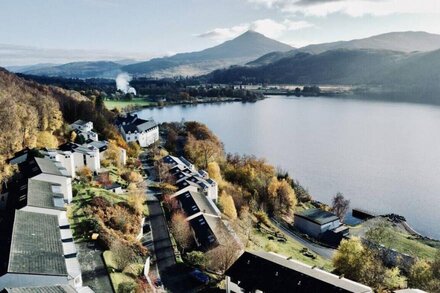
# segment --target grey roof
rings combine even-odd
[[[55,161],[49,159],[39,158],[35,158],[35,161],[42,173],[44,173],[61,176],[67,176],[67,175],[62,173],[60,169],[62,169],[56,165]]]
[[[67,272],[62,245],[58,219],[57,215],[50,215],[16,210],[12,235],[11,247],[8,268],[8,272],[13,273],[67,276]]]
[[[231,277],[234,282],[240,281],[240,287],[247,289],[252,288],[253,290],[258,289],[267,292],[280,292],[275,288],[289,288],[289,292],[336,292],[369,293],[374,291],[370,287],[307,265],[274,253],[262,252],[246,252],[227,270],[226,275]]]
[[[190,216],[195,214],[201,212],[206,214],[217,215],[216,211],[210,203],[208,198],[203,194],[196,192],[191,192],[187,191],[177,196],[178,201],[180,202],[187,216]]]
[[[76,120],[75,122],[70,125],[77,125],[82,126],[87,124],[89,122],[82,120]]]
[[[7,293],[76,293],[77,291],[72,287],[68,285],[56,285],[52,286],[47,286],[29,287],[9,288],[5,289]]]
[[[93,141],[88,144],[92,146],[93,146],[100,150],[101,151],[102,151],[106,150],[108,146],[108,142],[106,141]]]
[[[336,215],[330,212],[325,211],[321,209],[315,208],[311,208],[313,209],[309,209],[295,213],[295,216],[298,216],[306,219],[317,224],[321,225],[335,221],[340,219],[336,216]]]
[[[123,120],[123,123],[120,124],[126,133],[131,132],[131,133],[136,132],[140,132],[147,131],[156,127],[157,127],[157,123],[153,120],[145,120],[141,119],[136,117],[137,118]]]
[[[60,185],[48,182],[32,179],[28,179],[27,201],[27,205],[37,207],[44,208],[57,209],[64,210],[63,194],[54,193],[52,190],[52,186],[55,185],[61,186]]]

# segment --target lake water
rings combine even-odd
[[[315,199],[328,203],[336,192],[341,192],[351,200],[351,207],[356,207],[380,213],[397,213],[405,216],[412,226],[421,233],[440,239],[440,107],[425,105],[344,99],[316,98],[271,97],[254,103],[203,104],[191,106],[172,106],[161,109],[145,109],[139,112],[139,116],[143,118],[153,117],[157,122],[192,120],[203,122],[219,136],[224,143],[227,152],[249,154],[265,158],[272,164],[286,170],[304,186],[308,188]]]

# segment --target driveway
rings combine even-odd
[[[332,259],[333,255],[334,254],[336,250],[334,249],[325,247],[312,242],[305,239],[295,234],[289,229],[274,219],[271,219],[274,224],[283,232],[289,237],[295,241],[300,243],[305,247],[312,251],[318,255],[326,259]]]
[[[113,292],[113,289],[110,280],[102,255],[103,251],[99,249],[95,249],[87,247],[87,242],[83,242],[79,243],[76,243],[78,250],[78,260],[79,260],[82,272],[83,286],[88,286],[96,292]]]

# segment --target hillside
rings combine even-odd
[[[303,52],[313,54],[320,54],[326,51],[342,49],[348,49],[352,50],[361,49],[367,49],[393,51],[408,53],[417,51],[426,52],[440,49],[440,35],[423,32],[394,32],[382,34],[366,38],[347,41],[341,41],[328,43],[316,44],[303,47],[286,52],[274,52],[261,56],[261,57],[246,64],[250,66],[258,66],[265,65],[276,62],[284,58],[291,57],[299,52]]]
[[[288,45],[268,38],[263,35],[253,31],[249,31],[234,39],[223,43],[217,46],[203,50],[204,51],[177,54],[171,57],[157,58],[144,62],[129,65],[122,68],[123,70],[135,75],[149,75],[161,77],[167,77],[175,75],[197,75],[204,74],[216,69],[238,64],[244,64],[261,56],[270,52],[279,51],[287,51],[293,49]]]
[[[0,67],[0,142],[0,181],[11,174],[11,169],[5,164],[5,160],[15,152],[27,147],[50,146],[56,146],[67,138],[69,134],[65,132],[64,125],[78,119],[86,119],[94,122],[96,130],[103,133],[108,138],[118,139],[119,135],[116,130],[109,123],[114,115],[103,107],[97,108],[94,103],[77,92],[66,90],[56,87],[42,85],[32,81],[26,80]]]
[[[378,73],[385,71],[391,66],[403,59],[407,58],[406,54],[397,52],[372,50],[352,50],[340,49],[328,51],[317,55],[300,52],[290,57],[283,58],[267,65],[250,67],[251,66],[235,67],[225,70],[220,70],[216,71],[211,74],[211,81],[220,83],[229,82],[254,82],[277,83],[320,84],[366,84],[370,83],[376,79]]]
[[[27,67],[17,68],[14,70],[17,72],[23,73],[31,75],[50,76],[60,76],[68,78],[89,78],[93,77],[114,78],[117,74],[121,72],[120,69],[123,65],[115,62],[105,61],[97,61],[95,62],[74,62],[60,65],[36,66],[31,66]]]

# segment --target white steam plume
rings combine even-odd
[[[116,78],[116,85],[117,89],[121,91],[126,94],[129,93],[136,95],[136,91],[135,88],[131,87],[129,83],[132,79],[130,75],[128,74],[124,72],[125,73],[120,73]]]

